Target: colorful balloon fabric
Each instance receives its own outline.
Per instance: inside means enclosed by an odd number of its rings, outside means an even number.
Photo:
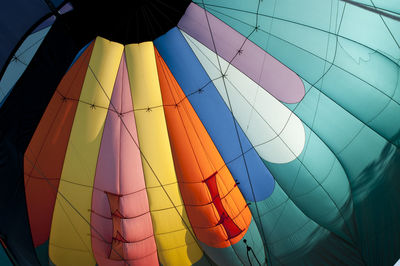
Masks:
[[[399,220],[400,192],[400,9],[390,1],[328,1],[196,0],[189,4],[176,26],[155,39],[137,43],[124,43],[98,36],[80,48],[74,59],[60,68],[60,81],[54,89],[37,124],[32,123],[33,134],[19,158],[24,175],[23,196],[25,200],[30,241],[25,241],[36,250],[33,258],[24,257],[17,240],[7,238],[6,226],[0,223],[0,241],[11,262],[53,265],[393,265],[400,257],[400,225]],[[56,34],[47,26],[41,26],[30,34],[15,53],[15,58],[33,48],[23,66],[16,65],[18,60],[10,61],[1,80],[0,111],[6,114],[21,93],[18,89],[30,69],[48,49],[46,34]],[[0,131],[0,147],[14,157],[13,135]],[[23,128],[18,120],[10,126]],[[10,159],[18,170],[18,160]],[[12,173],[0,168],[0,173]]]

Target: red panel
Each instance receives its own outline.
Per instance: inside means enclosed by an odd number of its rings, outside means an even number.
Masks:
[[[124,253],[123,248],[123,243],[126,243],[122,241],[120,241],[117,239],[113,239],[112,244],[112,248],[110,253],[109,258],[113,260],[125,260],[123,256]]]
[[[223,205],[219,194],[217,185],[216,180],[216,174],[218,173],[215,173],[205,180],[203,181],[206,183],[209,190],[212,198],[212,202],[216,208],[218,213],[220,217],[218,224],[222,224],[228,235],[228,239],[234,238],[235,237],[239,235],[242,231],[234,222],[230,216],[227,213]]]
[[[124,256],[123,245],[123,244],[128,242],[121,234],[121,219],[123,219],[124,218],[118,209],[120,196],[109,193],[106,193],[108,198],[110,207],[110,211],[112,215],[112,221],[113,231],[111,247],[109,258],[113,260],[125,260]]]

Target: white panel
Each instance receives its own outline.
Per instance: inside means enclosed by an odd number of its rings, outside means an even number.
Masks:
[[[219,78],[213,82],[222,97],[229,108],[227,93],[232,107],[232,111],[239,124],[260,156],[267,161],[274,163],[287,163],[297,158],[301,153],[304,147],[305,139],[305,134],[303,125],[298,117],[279,101],[232,65],[228,67],[229,63],[219,56],[217,60],[216,54],[205,46],[188,35],[182,32],[187,41],[211,79]],[[222,74],[220,70],[220,65],[223,73],[228,69],[226,73],[225,82],[223,82]]]

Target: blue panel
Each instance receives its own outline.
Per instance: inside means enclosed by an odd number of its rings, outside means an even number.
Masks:
[[[234,122],[231,112],[225,104],[214,85],[182,35],[178,29],[174,28],[164,35],[154,41],[155,45],[182,89],[186,95],[190,95],[188,98],[216,146],[232,174],[234,178],[240,182],[239,187],[244,196],[247,200],[254,201],[250,184],[249,177],[253,188],[256,201],[260,201],[268,197],[272,192],[274,188],[274,179],[256,152],[252,147],[249,141],[236,121]],[[242,154],[240,144],[243,147],[243,151],[247,151],[244,156],[239,156]],[[201,94],[197,91],[203,87]],[[239,143],[238,135],[241,138]],[[235,127],[236,122],[237,133]]]
[[[89,46],[92,42],[92,41],[90,42],[83,47],[78,53],[75,57],[71,64],[69,68],[73,67],[72,66],[76,61]]]
[[[65,0],[51,0],[51,1],[55,7],[59,7],[63,2]]]
[[[4,102],[7,98],[15,84],[24,72],[27,67],[36,53],[42,42],[50,29],[50,26],[28,36],[21,45],[16,52],[13,59],[8,65],[3,75],[0,80],[0,108]]]
[[[17,44],[30,28],[44,16],[50,12],[50,11],[44,0],[14,0],[12,1],[1,1],[0,8],[0,44],[1,42],[0,51],[0,68],[2,70],[6,61]]]
[[[2,106],[10,94],[11,92],[11,90],[10,90],[4,94],[0,94],[0,107]],[[0,90],[1,92],[1,87]]]

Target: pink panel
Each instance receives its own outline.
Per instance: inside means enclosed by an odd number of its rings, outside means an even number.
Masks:
[[[148,202],[140,154],[135,142],[138,143],[128,76],[125,59],[123,55],[116,79],[109,109],[106,120],[97,164],[92,201],[92,213],[91,217],[92,233],[92,248],[98,265],[124,265],[128,263],[132,265],[158,265],[157,253]],[[116,255],[113,251],[119,253]]]

